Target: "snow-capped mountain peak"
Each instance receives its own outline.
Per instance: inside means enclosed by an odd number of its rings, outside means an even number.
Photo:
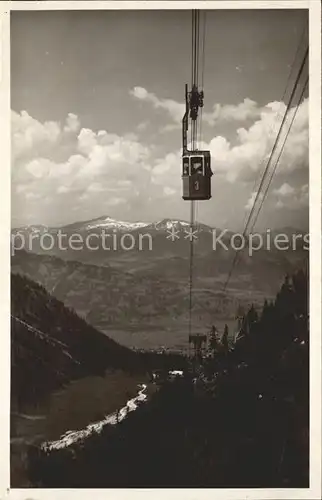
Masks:
[[[165,219],[153,224],[153,225],[157,231],[160,230],[168,231],[173,229],[177,231],[184,231],[190,228],[190,222],[184,220],[174,219]],[[199,228],[197,229],[201,232],[207,232],[212,231],[210,227],[195,220],[194,225],[194,229]]]
[[[159,230],[163,229],[164,230],[171,230],[172,228],[177,229],[183,228],[185,227],[189,227],[189,223],[185,221],[172,219],[164,219],[154,224],[155,229]]]
[[[104,214],[103,216],[88,220],[81,221],[58,227],[47,227],[43,225],[33,225],[12,229],[12,233],[20,232],[25,234],[36,233],[40,235],[47,232],[55,232],[59,230],[70,232],[86,232],[104,230],[108,232],[115,231],[119,232],[148,231],[172,231],[170,230],[183,231],[189,229],[191,223],[185,220],[166,218],[156,222],[136,221],[127,221],[115,219]],[[210,227],[195,221],[194,227],[199,229],[199,231],[211,231]]]
[[[118,230],[131,231],[149,226],[151,224],[147,222],[134,222],[122,221],[114,219],[110,217],[106,217],[104,218],[98,219],[86,225],[87,230],[103,228],[101,229],[114,229]]]
[[[40,233],[40,234],[48,232],[49,228],[47,226],[39,224],[35,225],[31,224],[31,225],[22,226],[17,228],[13,228],[12,231],[12,233]]]

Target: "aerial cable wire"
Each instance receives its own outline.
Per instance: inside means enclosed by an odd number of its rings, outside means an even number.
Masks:
[[[203,91],[204,87],[204,83],[205,57],[205,51],[206,31],[206,11],[204,11],[203,14],[203,19],[202,38],[202,62],[201,81],[201,88]]]
[[[201,72],[201,90],[204,91],[204,86],[205,64],[205,52],[206,30],[206,11],[204,11],[203,14],[202,38],[202,51]],[[201,108],[200,113],[199,135],[199,140],[200,146],[201,148],[202,140],[202,134],[203,112],[203,108]]]
[[[190,347],[190,339],[192,323],[192,298],[193,276],[193,245],[190,241],[189,252],[189,315],[188,321],[189,337],[189,349]],[[192,65],[191,72],[192,76],[191,83],[191,88],[193,88],[195,81],[196,52],[196,19],[195,10],[192,10]],[[195,201],[191,200],[190,207],[190,231],[193,231],[194,221],[194,202]],[[191,129],[191,145],[192,151],[194,148],[194,123],[192,119],[190,119]]]
[[[250,213],[245,228],[244,232],[246,233],[252,216],[255,209],[255,206],[260,195],[260,191],[262,190],[264,182],[268,173],[269,168],[271,164],[273,156],[276,150],[283,128],[295,94],[297,87],[305,65],[307,59],[308,53],[308,48],[307,48],[300,68],[290,97],[281,123],[279,129],[278,133],[271,152],[264,172],[261,180],[260,185],[258,190]]]
[[[306,90],[309,81],[309,77],[307,77],[297,105],[293,114],[293,116],[286,134],[285,138],[281,147],[281,149],[277,158],[267,185],[260,205],[252,225],[251,230],[252,232],[258,219],[259,215],[264,203],[268,193],[271,183],[276,172],[276,170],[282,155],[290,132],[296,117],[298,111]]]
[[[199,81],[199,47],[200,43],[199,36],[199,10],[197,10],[196,13],[196,77],[195,82],[198,87]]]
[[[281,134],[284,125],[289,111],[301,76],[308,56],[309,49],[307,47],[295,82],[293,86],[293,89],[288,102],[281,124],[270,155],[263,174],[261,180],[260,185],[257,192],[251,208],[245,228],[242,235],[244,239],[245,237],[252,217],[255,209],[256,204],[260,196],[263,185],[268,173],[272,160],[274,154],[276,150]],[[234,258],[233,263],[223,288],[224,292],[228,284],[232,275],[233,271],[237,261],[238,255],[236,251]]]
[[[199,10],[193,10],[192,13],[192,88],[198,85],[199,54]],[[193,281],[194,246],[194,239],[191,235],[190,244],[189,267],[189,336],[191,335],[192,321],[192,303]],[[196,145],[197,125],[196,120],[191,120],[191,144],[192,150],[196,149],[197,143]],[[191,199],[190,212],[190,228],[191,234],[194,230],[195,220],[195,201]]]
[[[191,53],[191,58],[192,56],[191,63],[191,86],[193,85],[194,79],[194,11],[192,11],[192,23],[191,27],[192,33],[191,42],[192,40]]]
[[[195,53],[194,66],[194,77],[193,86],[198,87],[199,73],[199,11],[195,9],[195,21],[194,25],[195,33],[195,40],[194,49]],[[190,283],[189,288],[190,292],[189,307],[189,335],[191,335],[192,323],[193,295],[193,287],[194,265],[194,239],[191,235],[190,246],[190,275],[189,279]],[[198,117],[194,120],[192,120],[192,129],[193,133],[192,142],[192,150],[195,151],[198,147]],[[190,216],[191,231],[192,235],[195,228],[196,217],[197,207],[197,201],[191,199],[191,218]]]
[[[194,248],[193,241],[191,238],[190,245],[189,267],[189,335],[191,335],[192,321],[192,302],[193,280],[193,268]],[[194,201],[191,201],[190,212],[190,227],[193,232],[194,226],[194,211],[195,207],[194,205]]]
[[[203,90],[204,80],[205,54],[206,20],[206,12],[203,13],[203,25],[200,32],[200,10],[192,10],[192,68],[191,72],[192,78],[191,86],[194,92],[198,91],[199,84],[201,81],[201,90]],[[190,227],[191,231],[190,242],[190,255],[189,278],[189,334],[191,334],[192,322],[192,310],[194,263],[194,245],[195,241],[194,232],[198,210],[198,204],[196,200],[191,200],[190,219]],[[190,120],[191,126],[191,147],[192,151],[197,151],[201,145],[202,139],[202,106],[200,109],[200,118],[197,113],[195,118]],[[200,60],[200,49],[202,53],[202,56]]]
[[[201,67],[198,68],[198,83],[200,82],[202,92],[204,89],[205,62],[205,49],[206,27],[206,11],[204,11],[203,16],[201,30],[201,37],[198,32],[198,59],[199,61],[199,47],[201,50]],[[199,149],[202,149],[202,126],[203,110],[203,106],[200,109],[200,121],[197,117],[199,124],[199,131],[197,125],[197,133],[196,131],[197,139],[197,143],[196,147]],[[195,201],[195,207],[194,218],[195,226],[198,230],[199,227],[198,216],[198,211],[199,205],[198,201]],[[196,268],[195,257],[196,252],[193,252],[193,257],[194,261],[192,265],[192,273],[196,272]],[[192,243],[195,245],[198,242],[196,241]],[[200,24],[199,17],[198,19],[198,25]],[[198,30],[199,32],[200,27],[198,26]],[[200,75],[200,81],[199,79]]]
[[[305,24],[301,35],[291,67],[288,76],[286,84],[284,90],[283,94],[280,100],[280,105],[278,110],[275,115],[274,120],[268,134],[269,138],[271,136],[274,129],[277,121],[280,116],[282,109],[283,102],[287,93],[288,88],[291,78],[293,74],[296,63],[300,50],[304,36],[306,32],[306,24]],[[254,192],[259,179],[260,178],[261,168],[265,161],[266,155],[265,153],[260,163],[260,167],[258,170],[258,174],[255,179],[252,190],[252,194]],[[247,217],[248,217],[245,212],[244,225]]]

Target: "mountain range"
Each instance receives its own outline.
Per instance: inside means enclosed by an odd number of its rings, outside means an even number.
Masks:
[[[155,222],[134,221],[122,221],[111,217],[107,215],[103,215],[96,218],[83,221],[76,221],[66,225],[49,227],[49,226],[41,224],[33,224],[17,227],[12,229],[13,232],[18,232],[31,231],[35,232],[54,231],[59,229],[64,230],[74,230],[81,231],[100,228],[111,230],[115,229],[125,231],[132,231],[143,228],[148,229],[170,229],[173,227],[178,228],[190,226],[190,222],[186,220],[170,218],[166,218]],[[279,233],[285,233],[289,235],[293,233],[306,233],[305,229],[300,230],[300,229],[289,226],[279,228],[275,228],[272,232]],[[216,228],[197,221],[195,221],[195,225],[203,228],[207,231],[211,231]],[[230,231],[231,235],[234,231]]]
[[[71,223],[66,225],[48,228],[50,227],[43,225],[28,225],[12,229],[13,232],[33,232],[58,231],[59,229],[63,231],[85,231],[102,228],[110,231],[115,229],[122,231],[134,231],[138,229],[154,229],[156,230],[176,228],[185,227],[190,225],[189,221],[170,219],[169,218],[154,222],[134,222],[118,220],[105,215],[93,219]],[[211,231],[211,227],[204,224],[203,226]]]
[[[12,253],[21,248],[34,253],[57,256],[61,258],[99,265],[110,265],[134,272],[138,268],[148,272],[152,268],[155,273],[154,264],[166,258],[167,263],[166,270],[163,262],[162,272],[176,272],[180,260],[176,259],[173,266],[170,262],[174,256],[189,260],[192,240],[196,259],[201,258],[207,262],[207,269],[210,262],[217,262],[216,267],[225,274],[228,262],[234,259],[235,250],[240,244],[240,237],[233,241],[234,232],[211,227],[198,222],[190,229],[190,223],[184,220],[166,219],[152,223],[144,222],[129,222],[119,221],[107,216],[103,216],[95,219],[77,222],[60,227],[49,227],[42,225],[33,225],[12,229]],[[270,231],[272,241],[277,234],[284,234],[291,241],[297,234],[296,251],[278,251],[273,244],[268,251],[264,246],[267,241],[267,232],[261,235],[264,245],[260,250],[253,253],[252,260],[257,260],[257,256],[266,254],[264,260],[270,260],[267,256],[267,251],[279,262],[293,262],[308,253],[304,250],[303,236],[305,233],[294,228],[289,227]],[[240,260],[249,262],[249,255],[248,240],[246,237],[244,250],[238,252]]]
[[[20,233],[27,241],[28,235],[34,235],[32,248],[14,252],[12,259],[12,272],[26,275],[45,287],[47,291],[73,309],[91,324],[116,340],[128,346],[141,348],[166,346],[177,347],[187,346],[190,262],[189,222],[169,218],[153,223],[119,221],[104,216],[92,220],[76,222],[60,228],[50,228],[39,225],[13,229],[12,234]],[[231,269],[236,253],[232,247],[213,249],[213,228],[203,224],[196,224],[198,238],[193,243],[194,258],[192,269],[192,311],[193,329],[202,332],[216,322],[221,328],[226,322],[233,328],[238,306],[246,307],[253,302],[260,307],[265,299],[274,296],[285,274],[306,264],[308,253],[300,244],[297,250],[284,251],[261,249],[250,256],[247,247],[238,252],[237,261],[226,291],[223,286]],[[88,248],[62,250],[57,243],[57,235],[59,230],[68,237],[77,234],[84,240],[91,234],[99,235],[103,228],[117,244],[110,251],[100,247],[95,251]],[[132,250],[125,250],[120,243],[122,236],[130,239],[126,234],[131,234],[137,244],[141,235],[148,234],[153,244],[150,249],[148,238],[142,240],[141,250],[136,243]],[[41,249],[40,238],[42,234],[50,234],[55,245],[49,250]],[[222,240],[228,244],[233,233],[228,231]],[[300,232],[286,227],[283,232],[292,235]],[[178,237],[171,241],[172,228]]]

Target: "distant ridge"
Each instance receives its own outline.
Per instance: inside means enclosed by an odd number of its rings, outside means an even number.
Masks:
[[[131,232],[139,229],[160,230],[168,230],[172,228],[179,229],[191,226],[188,220],[177,218],[166,218],[152,222],[144,221],[126,221],[116,219],[107,215],[103,215],[91,219],[76,221],[65,225],[55,226],[49,226],[41,224],[34,224],[21,226],[12,228],[12,233],[22,232],[23,233],[30,233],[55,232],[59,230],[63,230],[67,232],[74,231],[78,231],[82,232],[102,228],[109,230],[127,231]],[[308,229],[301,229],[290,226],[285,226],[278,228],[273,228],[269,230],[272,234],[279,234],[284,233],[288,235],[295,234],[307,233]],[[199,221],[195,221],[195,225],[204,230],[209,231],[216,229],[220,231],[221,229],[208,224],[203,223]],[[261,231],[255,230],[251,232],[255,233],[265,234],[268,229]],[[233,231],[227,228],[227,233],[232,234],[240,231]]]

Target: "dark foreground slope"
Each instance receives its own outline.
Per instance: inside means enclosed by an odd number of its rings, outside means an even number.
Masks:
[[[113,368],[124,369],[128,371],[139,370],[138,358],[134,352],[129,349],[118,344],[89,325],[61,302],[51,295],[40,285],[22,276],[12,274],[11,279],[11,357],[12,363],[11,384],[11,393],[12,409],[21,409],[27,404],[37,403],[47,396],[54,390],[74,379],[90,375],[104,375],[106,368]]]
[[[40,442],[47,438],[57,438],[69,429],[77,429],[87,425],[95,418],[100,418],[124,404],[129,396],[136,394],[138,382],[145,380],[144,365],[137,354],[112,340],[89,325],[72,310],[65,307],[63,303],[52,296],[40,285],[25,277],[12,274],[11,279],[11,466],[11,486],[16,487],[25,487],[30,485],[26,472],[27,463],[26,448],[30,443]]]
[[[307,279],[303,273],[298,273],[290,280],[286,280],[274,302],[266,303],[260,316],[251,308],[245,316],[241,326],[240,339],[230,351],[215,348],[214,357],[204,362],[195,384],[187,372],[185,379],[166,384],[146,404],[116,426],[106,426],[101,435],[92,437],[79,445],[49,453],[30,448],[30,476],[34,484],[47,487],[228,487],[309,487],[309,342],[307,296]]]
[[[57,439],[68,430],[79,430],[122,407],[129,398],[133,398],[137,393],[137,384],[148,383],[150,370],[160,367],[170,368],[179,366],[186,361],[177,355],[135,352],[119,344],[94,328],[56,298],[48,293],[42,286],[21,275],[12,274],[11,283],[11,487],[27,487],[31,485],[26,473],[28,462],[26,450],[30,443],[39,443],[48,439]]]

